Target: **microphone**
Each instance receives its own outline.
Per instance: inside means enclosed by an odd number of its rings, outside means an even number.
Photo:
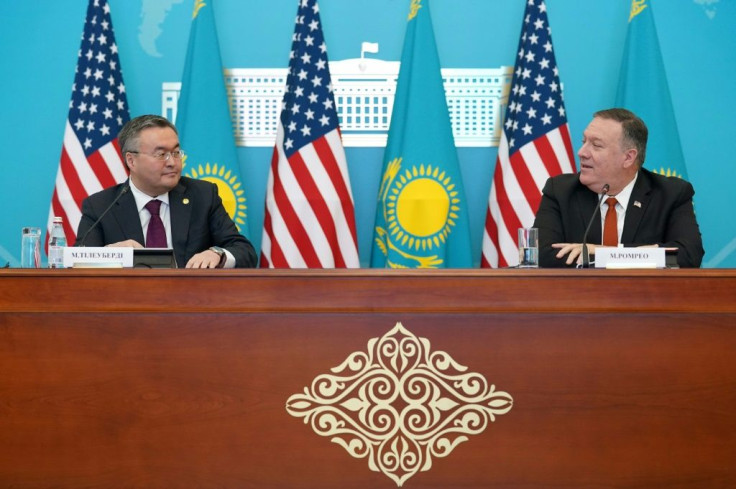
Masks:
[[[80,241],[79,239],[77,244],[74,246],[80,247],[84,247],[86,239],[92,230],[95,229],[100,222],[117,202],[118,202],[121,197],[128,192],[130,188],[127,182],[115,198],[103,212],[98,218],[87,230]]]
[[[610,186],[607,183],[602,186],[601,194],[596,207],[589,221],[583,237],[582,244],[582,268],[590,268],[589,254],[586,243],[587,243],[587,238],[589,231],[596,216],[600,211],[600,207],[603,199],[609,191]]]

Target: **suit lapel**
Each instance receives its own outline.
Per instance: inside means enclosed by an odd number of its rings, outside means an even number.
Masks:
[[[181,179],[179,183],[169,194],[170,213],[172,242],[174,250],[178,252],[184,253],[186,249],[192,206],[190,201],[191,197],[188,189]]]
[[[139,213],[136,204],[135,199],[132,192],[128,191],[125,195],[122,196],[111,211],[115,217],[118,224],[122,231],[122,235],[134,240],[145,246],[145,241],[140,221]]]
[[[577,193],[577,205],[580,210],[579,218],[582,225],[582,232],[584,233],[594,211],[599,218],[594,218],[589,232],[587,238],[587,243],[599,244],[602,240],[602,236],[601,221],[596,210],[596,206],[598,201],[598,195],[592,192],[580,183]]]
[[[651,189],[651,185],[644,172],[640,171],[638,177],[631,194],[627,207],[624,225],[621,240],[622,243],[630,243],[635,242],[635,237],[639,226],[648,206],[651,197],[650,193]]]

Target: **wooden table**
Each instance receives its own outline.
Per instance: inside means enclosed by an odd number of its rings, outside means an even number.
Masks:
[[[607,271],[603,270],[492,270],[395,271],[387,270],[0,270],[0,487],[291,488],[449,488],[736,487],[736,270]],[[335,384],[312,382],[332,378]]]

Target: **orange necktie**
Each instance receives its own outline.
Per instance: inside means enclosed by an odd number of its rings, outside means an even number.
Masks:
[[[606,214],[604,223],[603,242],[603,246],[618,246],[617,213],[615,207],[617,202],[616,198],[611,197],[606,200],[608,207]]]

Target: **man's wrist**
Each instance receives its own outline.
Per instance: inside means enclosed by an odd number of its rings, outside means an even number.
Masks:
[[[217,268],[222,268],[224,265],[227,257],[224,249],[220,247],[216,246],[209,247],[209,251],[213,252],[219,256],[219,261],[217,265]]]

